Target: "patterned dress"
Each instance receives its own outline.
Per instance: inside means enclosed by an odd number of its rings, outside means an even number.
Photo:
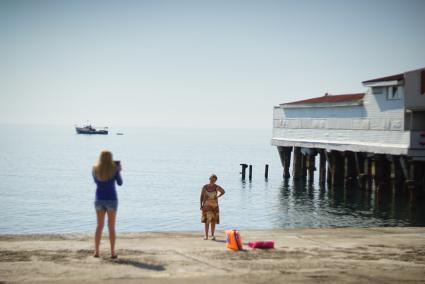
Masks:
[[[212,190],[210,186],[206,185],[203,187],[204,193],[203,199],[204,201],[204,205],[202,209],[202,215],[201,222],[204,223],[212,223],[219,224],[219,208],[217,194],[218,194],[217,190],[218,186],[216,185]]]

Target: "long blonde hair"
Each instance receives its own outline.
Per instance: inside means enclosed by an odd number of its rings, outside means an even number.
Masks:
[[[94,167],[94,173],[97,179],[101,181],[106,181],[110,179],[114,176],[116,169],[116,167],[111,152],[106,150],[103,150],[100,154],[98,161],[98,162]]]

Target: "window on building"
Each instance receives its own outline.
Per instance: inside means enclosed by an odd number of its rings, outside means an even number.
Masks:
[[[390,86],[389,88],[388,86],[387,98],[390,100],[396,100],[401,99],[401,94],[400,90],[398,86]]]

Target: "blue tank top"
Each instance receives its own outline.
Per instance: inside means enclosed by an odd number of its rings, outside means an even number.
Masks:
[[[118,200],[115,186],[115,182],[120,186],[121,186],[123,182],[119,171],[117,171],[114,176],[110,179],[106,181],[102,181],[98,180],[94,174],[92,172],[93,178],[97,186],[96,189],[96,193],[95,200]]]

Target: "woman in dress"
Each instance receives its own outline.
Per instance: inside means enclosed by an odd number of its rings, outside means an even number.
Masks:
[[[94,257],[99,257],[99,249],[106,213],[108,216],[108,224],[111,253],[111,258],[117,258],[115,251],[115,241],[116,237],[115,228],[116,215],[118,204],[117,194],[115,187],[116,182],[120,187],[123,182],[120,174],[121,170],[121,166],[119,162],[114,162],[111,152],[105,150],[101,152],[97,165],[94,166],[92,173],[96,186],[95,206],[97,218],[97,225],[95,235],[95,248]]]
[[[201,222],[205,224],[205,235],[204,239],[208,241],[208,236],[209,226],[211,223],[211,232],[212,240],[216,240],[214,235],[215,231],[215,225],[219,223],[219,211],[218,198],[226,194],[223,188],[216,184],[217,176],[214,174],[209,177],[209,184],[204,185],[201,192],[200,201],[200,208],[202,211],[202,215]]]

